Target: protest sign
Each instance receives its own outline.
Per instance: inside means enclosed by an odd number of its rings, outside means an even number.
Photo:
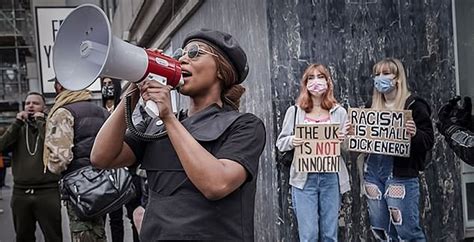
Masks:
[[[295,148],[295,154],[296,160],[293,164],[298,172],[338,172],[340,169],[340,142],[337,137],[337,132],[339,129],[339,124],[297,124],[295,130],[295,137],[301,138],[305,141],[302,145]]]
[[[410,156],[410,137],[407,132],[406,125],[406,121],[412,118],[411,110],[391,111],[386,110],[384,111],[368,109],[349,108],[349,120],[354,130],[354,135],[349,135],[349,140],[348,149],[351,151],[391,155],[395,156],[408,157]]]

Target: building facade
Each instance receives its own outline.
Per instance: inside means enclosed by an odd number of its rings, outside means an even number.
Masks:
[[[437,109],[454,94],[474,97],[473,68],[469,68],[474,62],[474,31],[470,25],[474,19],[474,2],[467,0],[416,1],[400,0],[342,0],[338,1],[316,0],[225,0],[114,0],[92,1],[56,1],[38,0],[31,4],[30,9],[40,6],[76,6],[83,3],[92,3],[102,7],[110,18],[113,35],[141,47],[162,49],[169,53],[179,47],[186,34],[198,28],[210,28],[222,30],[235,36],[248,54],[250,73],[244,84],[247,90],[241,103],[242,111],[254,113],[264,121],[267,131],[267,144],[261,158],[257,192],[255,218],[255,241],[297,241],[296,226],[289,193],[288,170],[275,163],[275,141],[280,130],[286,109],[293,103],[299,92],[299,82],[305,68],[311,63],[318,62],[328,66],[334,78],[336,99],[346,107],[362,107],[371,95],[372,86],[371,69],[374,63],[385,57],[399,58],[406,68],[410,89],[431,104],[433,122],[437,121]],[[429,241],[456,241],[469,236],[474,236],[474,202],[466,194],[474,194],[474,171],[455,157],[439,133],[435,130],[435,146],[428,156],[428,164],[421,178],[421,197],[420,201],[422,222]],[[340,241],[374,241],[368,223],[368,217],[365,198],[362,194],[360,183],[362,174],[361,164],[348,154],[347,163],[351,178],[352,190],[343,197],[340,224]],[[36,76],[30,75],[31,80],[42,81]]]
[[[293,103],[299,92],[299,82],[303,71],[310,63],[318,62],[329,66],[335,81],[335,93],[337,100],[347,107],[363,106],[372,93],[371,68],[375,62],[385,57],[395,57],[401,59],[406,68],[411,90],[431,103],[433,123],[437,120],[437,109],[454,94],[474,97],[474,82],[470,80],[474,58],[474,31],[468,26],[474,17],[474,3],[468,0],[416,1],[351,0],[331,1],[266,0],[204,1],[195,0],[183,1],[137,1],[123,0],[116,2],[112,22],[114,34],[136,45],[167,50],[180,47],[181,41],[188,32],[202,27],[223,30],[236,36],[248,55],[250,72],[245,85],[247,89],[242,105],[243,111],[252,112],[264,120],[267,130],[267,145],[261,159],[255,218],[256,222],[256,241],[296,241],[296,228],[290,202],[288,179],[288,170],[276,165],[274,144],[281,127],[285,111]],[[428,164],[421,178],[421,210],[422,222],[429,241],[455,241],[472,235],[474,205],[467,195],[474,192],[471,183],[474,179],[473,170],[454,156],[439,133],[435,131],[436,143],[428,158]],[[374,241],[369,227],[365,198],[360,190],[361,170],[354,157],[350,157],[347,161],[351,176],[352,190],[343,197],[340,235],[341,241]]]
[[[21,103],[29,89],[29,83],[30,77],[27,73],[28,67],[34,66],[35,62],[33,58],[35,54],[33,19],[29,1],[0,0],[0,5],[0,113],[0,125],[10,124],[16,114],[21,108]],[[33,85],[37,82],[32,81]]]

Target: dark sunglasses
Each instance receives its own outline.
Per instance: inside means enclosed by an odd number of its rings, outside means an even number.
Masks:
[[[183,56],[187,54],[190,59],[192,59],[196,58],[201,54],[205,53],[213,56],[217,57],[219,56],[215,54],[204,49],[200,48],[198,44],[193,44],[189,46],[188,46],[187,50],[185,50],[181,48],[176,49],[173,54],[172,57],[177,60],[178,60]]]

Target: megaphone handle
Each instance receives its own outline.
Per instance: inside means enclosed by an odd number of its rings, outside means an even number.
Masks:
[[[150,117],[155,118],[159,116],[159,109],[157,105],[154,101],[150,100],[148,100],[147,102],[146,100],[145,110]]]

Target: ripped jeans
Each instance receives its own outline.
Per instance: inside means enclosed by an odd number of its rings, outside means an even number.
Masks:
[[[419,182],[417,178],[392,177],[393,163],[393,156],[374,154],[370,154],[367,159],[364,170],[365,191],[367,198],[371,228],[376,238],[381,241],[405,241],[422,242],[426,241],[425,235],[419,223]]]

